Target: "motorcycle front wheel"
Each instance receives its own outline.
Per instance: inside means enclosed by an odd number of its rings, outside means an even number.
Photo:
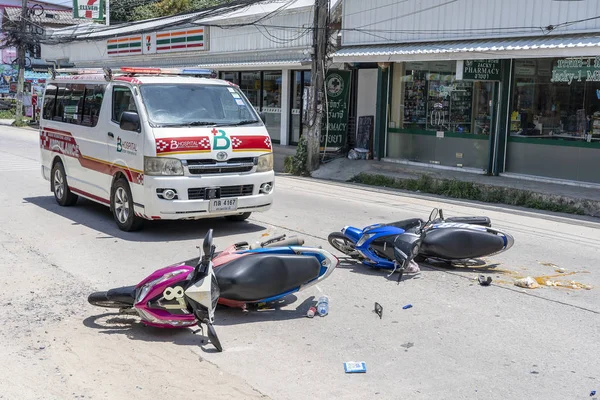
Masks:
[[[88,302],[92,305],[105,308],[129,308],[133,305],[108,299],[107,291],[103,291],[101,292],[94,292],[88,296]]]
[[[360,257],[359,253],[355,249],[355,244],[343,234],[340,232],[331,232],[328,237],[328,241],[331,245],[333,247],[340,252],[349,256],[358,260]]]

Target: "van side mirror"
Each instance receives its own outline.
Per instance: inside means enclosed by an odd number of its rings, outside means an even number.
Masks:
[[[121,116],[120,123],[120,129],[128,131],[140,132],[141,128],[139,115],[135,112],[129,111],[124,111]]]

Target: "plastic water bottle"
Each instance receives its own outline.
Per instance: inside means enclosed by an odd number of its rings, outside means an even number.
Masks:
[[[329,300],[327,296],[321,296],[318,301],[317,304],[317,311],[320,316],[324,316],[328,314],[329,304]]]

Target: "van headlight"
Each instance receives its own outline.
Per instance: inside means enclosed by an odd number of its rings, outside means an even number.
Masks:
[[[183,166],[180,160],[174,158],[152,157],[144,157],[144,174],[151,176],[173,176],[184,175],[184,171]]]
[[[267,153],[269,154],[265,154],[258,157],[257,170],[256,172],[265,172],[272,171],[273,169],[273,154],[271,153]]]

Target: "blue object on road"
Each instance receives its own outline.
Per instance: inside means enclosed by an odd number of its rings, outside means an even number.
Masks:
[[[366,373],[366,363],[364,362],[354,362],[350,361],[352,362],[345,362],[344,364],[344,368],[346,373]]]
[[[407,309],[412,308],[412,304],[407,304],[409,305],[405,305],[403,308],[403,309]]]
[[[596,395],[596,391],[594,389],[592,392],[591,390],[590,397],[591,397]]]

